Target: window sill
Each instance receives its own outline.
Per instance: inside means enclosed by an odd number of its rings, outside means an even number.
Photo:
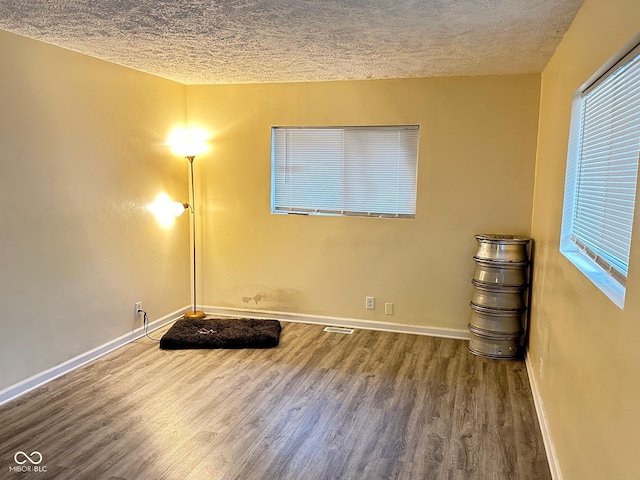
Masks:
[[[578,251],[561,251],[561,253],[574,265],[595,285],[619,308],[623,310],[626,289],[588,257]]]

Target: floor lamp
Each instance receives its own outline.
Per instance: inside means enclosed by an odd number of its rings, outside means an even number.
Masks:
[[[205,313],[197,310],[196,292],[197,288],[196,263],[196,225],[195,202],[195,193],[194,172],[193,163],[196,155],[186,155],[185,158],[189,161],[190,173],[190,182],[191,186],[190,190],[191,194],[190,208],[189,209],[191,213],[191,225],[192,229],[191,234],[193,270],[193,294],[192,310],[184,314],[184,318],[189,319],[201,319],[206,317]]]
[[[184,130],[180,129],[172,133],[169,140],[169,144],[172,148],[173,152],[186,158],[189,163],[190,185],[190,203],[173,202],[167,194],[160,194],[149,207],[160,223],[166,226],[172,225],[175,218],[181,215],[185,210],[189,210],[191,214],[191,244],[193,284],[192,297],[192,309],[184,314],[185,319],[201,319],[206,317],[205,313],[197,310],[197,299],[196,295],[197,287],[196,234],[195,188],[193,163],[197,154],[203,153],[207,149],[205,133],[199,130]]]

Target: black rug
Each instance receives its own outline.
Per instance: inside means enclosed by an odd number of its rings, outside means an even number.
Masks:
[[[163,336],[160,341],[160,349],[214,349],[271,348],[278,345],[281,328],[280,322],[276,320],[233,318],[223,318],[187,319],[178,320]]]

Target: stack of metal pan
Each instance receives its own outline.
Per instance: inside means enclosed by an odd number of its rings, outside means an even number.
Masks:
[[[474,236],[480,245],[474,259],[477,267],[472,282],[474,288],[471,302],[472,316],[468,326],[471,336],[468,349],[474,354],[490,358],[507,359],[516,358],[519,354],[520,339],[523,333],[522,318],[526,308],[525,293],[528,287],[528,272],[529,260],[528,247],[530,242],[530,238],[507,235],[486,234]]]

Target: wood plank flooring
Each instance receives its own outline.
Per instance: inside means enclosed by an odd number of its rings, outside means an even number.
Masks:
[[[523,361],[493,361],[468,354],[465,341],[357,329],[352,335],[322,332],[323,326],[283,322],[280,346],[270,350],[238,350],[164,351],[145,337],[7,404],[0,407],[0,478],[98,480],[146,479],[189,480],[214,479],[449,479],[551,479]],[[41,452],[46,472],[15,472],[14,454]]]

